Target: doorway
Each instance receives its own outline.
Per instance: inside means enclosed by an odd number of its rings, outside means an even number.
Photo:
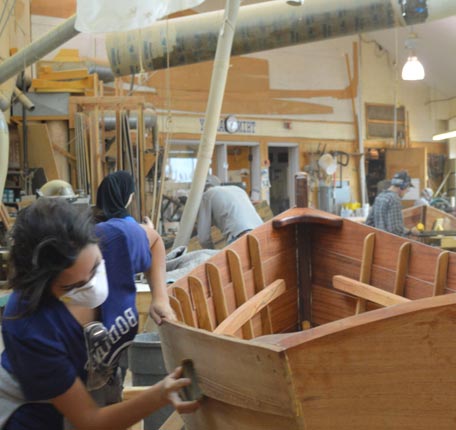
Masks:
[[[366,181],[367,195],[369,204],[372,205],[378,193],[388,188],[390,184],[386,177],[385,154],[385,150],[383,149],[370,148],[366,154],[365,161]]]
[[[299,169],[299,153],[297,145],[287,144],[276,144],[268,146],[268,155],[270,163],[269,173],[270,185],[270,206],[274,216],[286,210],[295,205],[295,192],[294,175]]]
[[[223,183],[231,183],[239,185],[248,193],[252,200],[258,200],[260,195],[260,151],[259,144],[255,142],[243,142],[245,143],[230,142],[230,144],[226,143],[217,144],[216,148],[215,159],[212,163],[215,167],[214,171]]]

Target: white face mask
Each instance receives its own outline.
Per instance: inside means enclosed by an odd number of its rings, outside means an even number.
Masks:
[[[60,297],[60,300],[65,303],[75,305],[81,306],[93,309],[101,305],[105,301],[108,296],[108,284],[104,259],[102,260],[98,266],[92,279],[87,283],[81,287],[75,288]]]

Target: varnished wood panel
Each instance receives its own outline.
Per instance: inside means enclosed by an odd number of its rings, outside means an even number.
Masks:
[[[209,397],[233,405],[255,411],[274,414],[286,417],[292,417],[296,415],[296,405],[291,397],[290,384],[287,373],[287,367],[280,353],[281,348],[257,346],[245,341],[226,336],[222,336],[203,331],[180,326],[169,322],[165,322],[159,327],[163,354],[169,368],[174,368],[184,359],[193,359],[195,369],[202,391]],[[201,406],[201,411],[205,410],[204,401]],[[233,356],[239,359],[233,362]]]
[[[456,412],[453,406],[456,389],[456,345],[448,340],[454,336],[454,321],[456,317],[456,297],[447,295],[430,305],[430,299],[421,302],[412,302],[349,318],[343,321],[314,329],[313,333],[303,332],[300,343],[297,335],[288,339],[280,345],[286,348],[297,396],[302,406],[302,414],[306,428],[314,430],[344,430],[379,429],[404,430],[453,429],[456,418]]]
[[[296,297],[297,275],[294,228],[285,228],[280,232],[272,228],[271,222],[267,222],[255,230],[254,235],[260,243],[263,265],[264,283],[269,284],[279,278],[283,278],[287,287],[291,292],[285,294],[270,305],[273,330],[282,331],[296,327],[297,319]],[[207,261],[217,267],[219,273],[228,313],[236,309],[236,302],[230,273],[228,269],[226,253],[222,251]],[[239,254],[248,298],[255,294],[255,279],[246,236],[244,236],[230,247]],[[206,266],[203,264],[194,269],[186,276],[180,279],[173,285],[188,291],[187,276],[195,277],[201,280],[206,296],[211,321],[217,321],[215,310],[214,301],[210,290],[210,286],[206,271]],[[262,333],[261,319],[258,315],[252,321],[254,332],[257,336]],[[195,309],[191,308],[195,319],[196,317]]]

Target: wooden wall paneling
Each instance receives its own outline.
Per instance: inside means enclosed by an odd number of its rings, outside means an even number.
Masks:
[[[420,190],[426,186],[427,170],[427,159],[426,148],[410,148],[406,149],[387,149],[385,159],[386,178],[392,178],[395,173],[402,170],[407,170],[409,175],[413,178],[418,178],[420,182]]]
[[[27,127],[28,161],[30,168],[43,168],[46,174],[47,180],[60,179],[57,165],[47,124],[43,123],[36,123],[29,120]],[[22,127],[18,128],[21,141],[23,140]]]
[[[75,157],[67,151],[69,150],[68,146],[68,121],[59,120],[61,121],[52,120],[46,122],[53,150],[54,150],[54,157],[56,162],[59,178],[71,183],[69,163],[75,163]]]
[[[328,105],[323,105],[315,103],[268,99],[248,99],[247,96],[240,102],[230,100],[229,93],[225,95],[221,111],[223,114],[234,113],[248,115],[258,114],[267,115],[275,114],[278,115],[298,115],[321,114],[328,114],[333,113],[333,108]],[[200,102],[192,100],[187,101],[172,98],[172,103],[173,109],[192,112],[201,112],[205,110],[206,106],[206,102]],[[153,95],[151,97],[154,104],[157,108],[165,109],[167,98]]]
[[[250,196],[251,188],[251,180],[250,176],[251,172],[249,157],[250,155],[251,147],[247,146],[229,145],[227,147],[227,160],[229,168],[228,173],[229,180],[232,180],[233,182],[237,182],[236,178],[236,174],[233,180],[229,177],[233,176],[235,170],[237,174],[244,169],[248,173],[245,175],[240,174],[242,182],[244,182],[246,187],[246,191]]]
[[[193,91],[208,91],[212,75],[213,66],[213,62],[211,61],[178,67],[167,70],[160,70],[150,75],[147,84],[156,88],[158,92],[166,90],[167,86],[167,75],[169,72],[170,86],[173,89]],[[245,57],[232,57],[230,60],[230,69],[227,77],[226,92],[235,91],[242,92],[249,91],[253,92],[262,90],[266,92],[269,88],[269,71],[268,60]]]
[[[35,15],[50,16],[50,17],[67,18],[76,13],[76,0],[34,0],[29,3],[31,3],[30,10],[31,14]]]

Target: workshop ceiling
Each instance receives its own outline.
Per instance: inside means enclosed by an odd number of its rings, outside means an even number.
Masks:
[[[426,73],[425,82],[448,97],[456,97],[456,54],[456,15],[447,18],[424,24],[416,25],[412,27],[383,30],[364,34],[364,40],[373,40],[378,43],[381,50],[386,50],[389,54],[390,59],[393,63],[396,56],[399,69],[398,77],[407,58],[407,52],[404,46],[407,36],[412,29],[418,35],[417,54],[425,69]],[[199,6],[194,9],[201,13],[225,8],[226,0],[207,0]],[[273,0],[242,0],[240,6],[264,2]]]
[[[384,50],[388,54],[390,61],[394,62],[396,57],[399,73],[406,59],[407,54],[404,44],[408,34],[412,30],[418,35],[417,54],[426,71],[425,81],[430,87],[434,88],[447,97],[456,97],[456,58],[454,54],[456,46],[456,15],[444,19],[414,26],[413,29],[407,28],[390,29],[363,34],[363,39],[367,41],[375,41],[378,45],[380,55]],[[75,11],[76,0],[35,0],[31,1],[32,14],[57,16],[65,18]],[[225,8],[226,0],[207,0],[193,10],[198,13],[202,13]],[[252,4],[273,0],[243,0],[240,7]]]

